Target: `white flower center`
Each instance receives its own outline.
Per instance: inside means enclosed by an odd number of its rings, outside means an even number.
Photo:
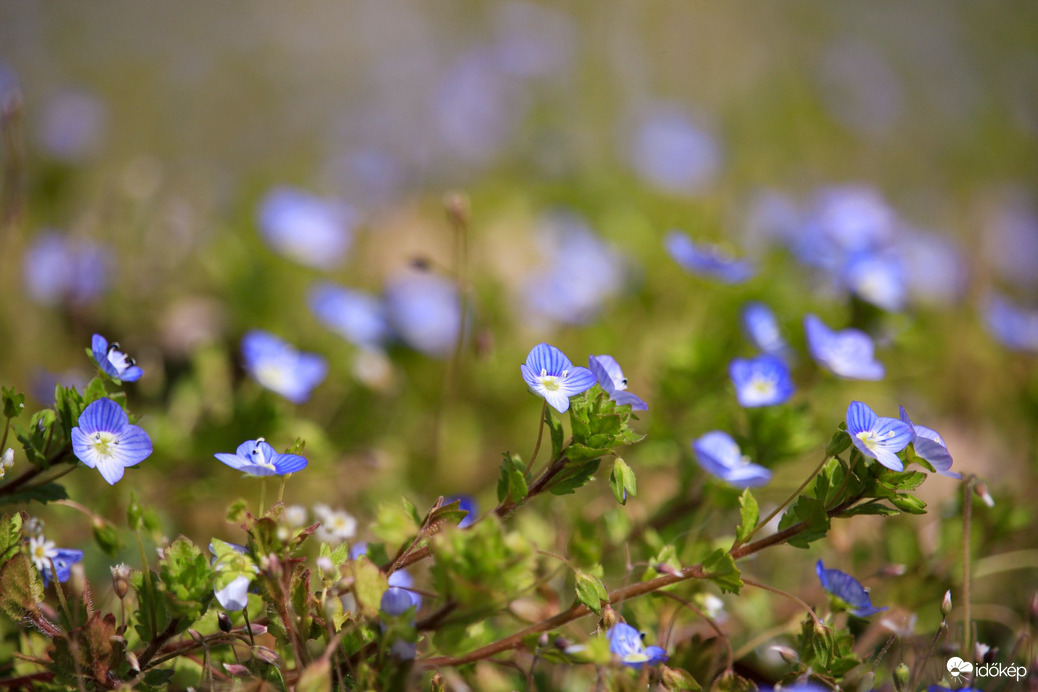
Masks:
[[[548,375],[546,369],[542,369],[538,380],[545,390],[550,392],[559,390],[561,386],[561,380],[565,378],[568,371],[563,371],[561,375],[559,376]]]
[[[759,376],[755,376],[749,385],[751,390],[758,396],[762,398],[774,396],[776,388],[776,382],[772,379]]]
[[[857,434],[856,437],[870,450],[874,450],[877,446],[879,441],[874,431],[864,431]]]
[[[109,457],[113,456],[114,452],[113,446],[118,446],[119,440],[115,434],[107,431],[99,431],[94,433],[91,439],[92,444],[96,453],[102,456]]]

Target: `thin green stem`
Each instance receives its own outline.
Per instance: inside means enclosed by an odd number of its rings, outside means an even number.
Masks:
[[[70,634],[76,629],[76,624],[72,618],[72,614],[62,587],[58,579],[57,572],[53,560],[49,559],[47,561],[50,567],[50,571],[51,575],[54,579],[54,584],[58,599],[67,621]]]
[[[284,491],[287,483],[287,476],[282,476],[281,481],[279,486],[277,502],[281,503],[283,500]]]
[[[748,578],[744,574],[739,577],[746,584],[758,588],[775,593],[795,602],[807,612],[812,619],[816,626],[821,626],[821,622],[810,606],[804,601],[792,594],[783,590],[764,584]]]
[[[539,452],[543,437],[543,432],[546,425],[545,420],[547,413],[547,400],[543,400],[542,407],[540,414],[538,435],[533,452],[527,465],[524,473],[529,476],[533,467],[536,458]]]
[[[11,418],[6,418],[3,434],[1,439],[0,437],[0,454],[5,449],[8,436],[11,424]]]
[[[749,541],[761,528],[765,526],[776,516],[794,501],[800,494],[820,472],[825,465],[832,457],[825,456],[821,462],[814,470],[786,500],[772,511],[766,518],[758,523],[742,543]]]
[[[972,508],[972,487],[976,476],[969,476],[963,484],[963,591],[964,613],[964,646],[963,655],[967,656],[967,661],[972,655],[972,624],[971,601],[971,530]]]
[[[262,517],[264,513],[265,499],[266,477],[262,477],[260,481],[259,508],[257,516]]]
[[[134,531],[141,557],[144,585],[149,598],[149,602],[152,607],[147,608],[151,635],[154,637],[158,635],[156,618],[153,606],[155,602],[154,586],[151,577],[150,568],[144,546],[140,529],[138,528]]]

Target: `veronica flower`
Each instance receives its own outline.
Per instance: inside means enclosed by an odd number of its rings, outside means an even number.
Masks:
[[[745,282],[754,275],[755,270],[750,262],[733,258],[725,254],[715,246],[694,243],[689,237],[677,231],[670,231],[665,238],[665,247],[668,253],[685,270],[695,274],[715,278],[725,283],[733,284]]]
[[[352,240],[352,231],[355,213],[346,205],[337,201],[324,199],[294,188],[278,187],[271,191],[262,202],[259,211],[259,224],[264,238],[274,250],[303,264],[321,269],[333,269],[346,254]]]
[[[528,355],[525,363],[520,365],[522,376],[533,392],[541,396],[560,413],[567,411],[570,404],[569,398],[590,389],[596,382],[595,375],[586,368],[576,366],[556,347],[541,343],[534,347]]]
[[[816,316],[809,314],[804,317],[805,332],[809,349],[814,359],[821,365],[840,377],[851,379],[878,380],[884,378],[885,370],[883,364],[874,358],[874,345],[872,339],[862,331],[852,328],[846,329],[838,332],[830,329]]]
[[[244,546],[212,538],[208,549],[214,554],[213,565],[215,572],[214,594],[221,606],[228,611],[244,610],[247,606],[249,588],[258,569]]]
[[[106,397],[89,404],[79,417],[77,426],[71,430],[71,439],[74,455],[88,467],[96,468],[110,485],[123,478],[125,468],[139,463],[152,454],[153,449],[151,440],[145,431],[138,426],[130,424],[126,413],[119,404]]]
[[[409,610],[415,607],[409,592],[401,588],[391,587],[384,592],[380,602],[380,613],[390,618],[396,618],[407,614]],[[415,643],[402,639],[398,639],[392,644],[391,654],[400,660],[410,660],[415,657],[416,647]],[[380,626],[383,632],[388,628],[383,622]]]
[[[850,256],[844,265],[841,274],[843,282],[849,290],[860,298],[885,310],[898,311],[904,308],[907,290],[907,285],[903,267],[899,258],[891,253],[867,252],[859,252]]]
[[[742,325],[747,336],[756,348],[765,353],[781,355],[788,351],[788,346],[780,331],[779,326],[774,314],[768,306],[759,302],[749,302],[742,309]]]
[[[886,607],[877,608],[872,605],[868,590],[859,582],[848,574],[836,569],[825,569],[823,561],[819,560],[816,565],[816,572],[823,588],[834,599],[837,606],[858,617],[864,618],[887,609]]]
[[[309,297],[309,304],[312,311],[324,325],[352,343],[364,347],[375,347],[387,338],[389,331],[384,308],[379,298],[365,292],[341,287],[330,283],[321,283],[310,290]]]
[[[71,571],[71,565],[83,561],[83,551],[63,548],[56,548],[54,543],[41,536],[30,538],[29,545],[30,557],[42,576],[45,588],[53,580],[63,583],[69,579]]]
[[[109,343],[101,334],[94,334],[92,338],[92,351],[94,360],[102,371],[114,380],[128,382],[136,382],[143,374],[143,370],[135,363],[134,359],[122,352],[117,342]]]
[[[612,356],[606,355],[597,356],[591,355],[589,359],[589,368],[596,378],[598,383],[611,399],[619,405],[630,405],[633,410],[647,410],[648,406],[642,399],[627,391],[627,381],[618,363]]]
[[[847,410],[846,419],[846,427],[853,444],[863,455],[876,460],[885,467],[898,472],[904,471],[904,465],[896,454],[902,450],[913,440],[914,432],[910,424],[894,418],[878,417],[872,409],[862,402],[852,401]]]
[[[258,476],[284,475],[299,471],[306,467],[309,462],[303,457],[298,455],[277,453],[263,438],[243,442],[237,449],[235,454],[219,453],[213,454],[217,459],[227,465],[248,475]]]
[[[618,657],[623,665],[639,670],[645,664],[654,665],[667,660],[668,656],[665,650],[657,646],[646,647],[638,630],[624,623],[617,623],[606,633],[610,643],[610,652]]]
[[[1005,346],[1013,350],[1038,353],[1038,311],[1021,309],[996,293],[986,299],[984,306],[984,321],[988,331]]]
[[[28,294],[36,302],[51,305],[62,303],[86,303],[100,296],[108,287],[112,254],[109,249],[92,241],[75,239],[57,231],[46,231],[36,236],[27,250],[23,262],[24,277]]]
[[[781,359],[773,355],[765,354],[752,359],[733,359],[729,366],[729,373],[735,387],[739,404],[744,407],[756,407],[780,404],[788,400],[796,392],[789,369]]]
[[[412,274],[393,279],[385,289],[385,308],[388,321],[394,333],[407,345],[430,356],[443,357],[451,353],[457,343],[460,333],[462,317],[461,304],[456,285],[447,279],[433,274]]]
[[[702,468],[733,486],[740,488],[754,487],[764,485],[771,479],[772,473],[767,468],[751,463],[748,457],[742,455],[737,443],[727,434],[721,431],[712,431],[693,441],[692,446],[697,460]]]
[[[956,479],[962,479],[962,474],[950,470],[953,460],[942,437],[935,431],[927,427],[913,424],[904,407],[900,406],[900,420],[912,428],[914,436],[912,442],[915,453],[931,464],[939,474]]]
[[[665,105],[649,113],[637,125],[630,153],[631,164],[637,174],[645,181],[664,192],[680,195],[691,195],[701,191],[716,178],[723,164],[723,152],[718,140],[675,107]]]
[[[422,601],[421,595],[411,590],[414,584],[414,580],[411,574],[405,569],[401,568],[394,571],[388,578],[387,582],[390,587],[395,587],[409,595],[413,605],[417,609],[421,607]],[[367,542],[359,542],[351,545],[349,551],[349,555],[350,559],[355,560],[362,555],[366,555],[368,546]],[[352,598],[352,594],[346,594],[345,598]],[[352,610],[352,608],[347,608],[347,610]]]
[[[313,507],[315,516],[321,524],[316,531],[317,539],[332,545],[338,545],[356,535],[357,519],[344,510],[333,510],[325,504],[318,504]]]
[[[265,331],[254,330],[247,333],[242,340],[242,350],[245,368],[253,378],[263,386],[285,397],[295,403],[302,403],[309,397],[310,391],[324,379],[327,371],[327,364],[324,358],[319,355],[299,352],[292,345]]]

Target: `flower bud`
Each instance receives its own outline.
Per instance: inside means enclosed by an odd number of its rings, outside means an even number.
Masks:
[[[875,673],[872,671],[868,671],[860,679],[856,687],[856,692],[872,692],[875,684]]]
[[[218,615],[218,625],[220,630],[225,633],[230,633],[232,629],[232,623],[229,616],[226,612],[221,611]]]
[[[601,626],[603,629],[608,630],[620,621],[617,615],[610,605],[606,604],[602,609]]]
[[[978,482],[973,487],[974,493],[981,498],[984,503],[989,507],[994,507],[995,504],[993,499],[989,492],[987,485],[983,482]]]
[[[237,677],[244,677],[249,675],[250,671],[246,666],[239,664],[223,663],[223,666],[228,674]]]
[[[770,649],[778,654],[787,664],[794,665],[798,664],[800,661],[799,655],[796,651],[789,647],[778,645],[770,646]]]
[[[952,600],[951,592],[949,589],[945,594],[941,606],[941,610],[942,616],[946,619],[951,612],[953,607]]]
[[[279,662],[280,658],[276,652],[264,646],[256,646],[251,650],[254,657],[268,664],[273,665],[277,664]]]
[[[894,670],[893,676],[896,690],[899,692],[907,692],[910,681],[910,671],[907,665],[902,661]]]
[[[459,227],[466,227],[470,221],[471,213],[471,205],[469,197],[464,191],[450,191],[444,196],[443,201],[448,217],[452,223]]]
[[[140,665],[138,660],[135,654],[131,651],[126,651],[126,659],[131,671],[135,675],[140,672]]]
[[[128,566],[123,563],[121,563],[114,566],[110,567],[113,583],[113,588],[117,597],[122,601],[128,593],[130,571]]]

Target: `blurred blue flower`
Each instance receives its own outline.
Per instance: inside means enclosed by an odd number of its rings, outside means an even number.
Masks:
[[[248,592],[252,580],[248,577],[244,575],[237,575],[230,579],[226,585],[221,588],[214,587],[214,594],[223,609],[229,611],[238,611],[243,610],[247,607],[248,599]]]
[[[915,425],[909,417],[905,408],[900,406],[900,420],[912,428],[913,432],[912,443],[916,454],[926,460],[936,469],[939,474],[956,479],[962,479],[962,474],[950,470],[953,460],[942,437],[935,431],[925,426]]]
[[[473,524],[478,517],[478,505],[475,499],[467,495],[454,495],[446,498],[444,502],[448,504],[458,500],[460,509],[468,512],[467,516],[462,519],[458,524],[458,528],[464,529]]]
[[[559,72],[569,65],[572,59],[575,29],[571,17],[558,9],[524,1],[511,0],[495,7],[494,15],[495,33],[494,51],[497,65],[503,73],[522,78],[531,78],[544,76]]]
[[[624,623],[617,623],[606,633],[610,643],[610,652],[617,657],[623,665],[639,670],[644,664],[653,665],[666,661],[669,657],[665,650],[657,646],[646,647],[638,630]]]
[[[257,476],[284,475],[299,471],[306,467],[309,462],[301,455],[277,453],[263,438],[243,442],[237,449],[235,454],[223,453],[217,453],[213,456],[223,463],[248,475]]]
[[[319,355],[299,352],[293,346],[270,333],[260,330],[253,330],[244,335],[241,346],[246,371],[262,386],[283,396],[295,403],[302,403],[307,400],[312,389],[324,379],[327,371],[327,364],[324,358]]]
[[[838,332],[831,329],[813,314],[807,314],[804,319],[805,332],[810,353],[818,363],[840,377],[851,379],[878,380],[884,378],[885,370],[884,365],[875,359],[873,341],[867,334],[857,329],[849,328]]]
[[[459,339],[462,319],[460,299],[456,285],[446,278],[432,274],[409,274],[392,279],[385,291],[385,307],[388,321],[395,335],[412,348],[433,357],[445,357],[451,353]]]
[[[79,89],[69,89],[57,93],[48,98],[40,116],[38,138],[43,149],[56,158],[66,161],[77,161],[98,152],[103,146],[108,117],[107,106],[95,94]]]
[[[595,376],[589,369],[572,365],[571,361],[558,349],[545,343],[541,343],[534,347],[528,355],[525,363],[520,365],[522,376],[533,392],[543,398],[560,413],[567,411],[570,405],[569,397],[582,393],[596,384]]]
[[[102,335],[95,333],[92,338],[92,349],[94,360],[102,371],[110,377],[118,381],[129,382],[136,382],[143,374],[143,370],[135,364],[134,360],[121,351],[118,342],[109,343]]]
[[[537,315],[559,323],[574,324],[586,323],[596,316],[604,302],[621,291],[624,281],[624,261],[615,249],[600,239],[579,215],[563,212],[556,212],[545,216],[541,223],[539,239],[543,254],[549,260],[547,266],[529,276],[523,284],[523,299],[526,308]]]
[[[756,348],[765,353],[776,355],[782,355],[788,352],[788,346],[782,335],[775,315],[766,304],[758,302],[749,302],[742,309],[742,322],[745,333]]]
[[[745,282],[755,274],[755,269],[750,261],[733,259],[714,246],[694,243],[687,235],[677,231],[669,231],[664,241],[667,252],[682,268],[692,273],[717,279],[725,283],[733,284]]]
[[[847,410],[846,417],[846,429],[854,445],[863,455],[876,460],[889,469],[900,472],[904,470],[904,465],[896,455],[912,441],[914,433],[910,424],[898,419],[886,417],[878,417],[872,409],[862,402],[852,401]]]
[[[411,590],[414,583],[413,577],[407,570],[402,568],[394,571],[387,579],[389,587],[396,587],[408,594],[412,602],[416,609],[420,608],[422,603],[422,598],[420,594]],[[366,555],[368,544],[365,542],[358,542],[350,545],[349,555],[350,559],[356,560],[359,556]]]
[[[108,287],[111,265],[111,254],[105,246],[88,240],[74,239],[57,231],[44,231],[34,238],[23,259],[23,272],[27,290],[30,297],[41,304],[54,305],[61,303],[86,303],[101,296]]]
[[[321,322],[347,340],[356,345],[364,347],[376,347],[388,337],[389,331],[384,308],[379,298],[365,292],[346,288],[330,283],[324,282],[313,287],[309,294],[309,304],[311,309]]]
[[[139,463],[152,454],[152,443],[146,432],[138,426],[130,424],[126,413],[121,406],[111,399],[103,398],[93,402],[86,407],[79,417],[77,425],[70,433],[74,455],[90,468],[96,468],[109,484],[114,484],[123,477],[125,468]]]
[[[837,569],[825,569],[821,559],[816,563],[816,572],[823,588],[835,600],[835,606],[847,610],[850,614],[863,618],[888,609],[886,607],[877,608],[872,605],[868,590],[851,576]]]
[[[1009,187],[999,192],[998,198],[992,209],[985,214],[980,238],[982,245],[981,251],[984,259],[1000,277],[1024,289],[1038,289],[1038,201],[1032,191],[1022,187]]]
[[[898,251],[903,261],[908,290],[914,299],[930,303],[952,303],[960,300],[967,290],[968,270],[967,263],[960,249],[947,237],[934,233],[915,229],[903,228],[897,239]]]
[[[778,357],[768,353],[751,359],[733,359],[729,366],[729,374],[735,387],[739,404],[744,407],[758,407],[782,404],[796,392],[788,366]]]
[[[1038,310],[1024,310],[997,294],[991,294],[985,299],[983,307],[985,325],[989,333],[1005,346],[1013,350],[1038,353]]]
[[[263,237],[274,250],[302,264],[320,269],[331,269],[338,265],[347,252],[352,240],[355,213],[346,204],[336,200],[324,199],[295,188],[283,186],[271,190],[261,203],[258,214],[258,220]]]
[[[889,206],[880,192],[869,184],[848,184],[821,188],[816,194],[810,218],[824,236],[844,252],[850,254],[862,251],[872,251],[885,247],[893,237],[897,220],[896,212]]]
[[[642,116],[636,124],[629,154],[630,163],[636,173],[646,182],[664,192],[677,195],[694,195],[701,192],[717,178],[723,163],[722,148],[716,137],[697,125],[676,107],[664,104]]]
[[[598,383],[611,399],[619,405],[630,405],[633,410],[647,410],[648,406],[642,399],[627,391],[627,381],[618,363],[612,356],[606,355],[597,356],[591,355],[589,359],[589,368],[596,378]]]
[[[971,687],[955,688],[950,688],[935,684],[928,687],[927,692],[983,692],[978,688]]]
[[[228,611],[240,611],[247,607],[249,590],[255,574],[259,571],[245,546],[220,540],[215,538],[210,541],[209,550],[213,554],[212,565],[215,571],[214,584],[214,594],[221,607]]]
[[[401,588],[391,586],[383,593],[380,603],[380,613],[393,619],[407,614],[414,606],[411,593]],[[398,639],[391,645],[391,654],[400,660],[409,660],[415,658],[416,644],[402,639]],[[384,633],[387,628],[383,622],[380,626]]]
[[[29,539],[29,552],[30,558],[43,577],[44,587],[48,586],[55,577],[58,582],[65,583],[69,578],[72,564],[82,561],[84,555],[82,551],[62,548],[56,548],[54,542],[47,540],[42,536],[37,536]]]
[[[712,431],[691,442],[698,462],[703,469],[731,485],[740,488],[756,487],[768,483],[772,476],[771,471],[764,467],[753,463],[742,454],[737,444],[728,434],[721,431]]]
[[[848,257],[840,274],[846,288],[863,300],[888,311],[899,311],[904,308],[907,290],[906,278],[900,258],[895,254],[888,252],[857,252]]]

